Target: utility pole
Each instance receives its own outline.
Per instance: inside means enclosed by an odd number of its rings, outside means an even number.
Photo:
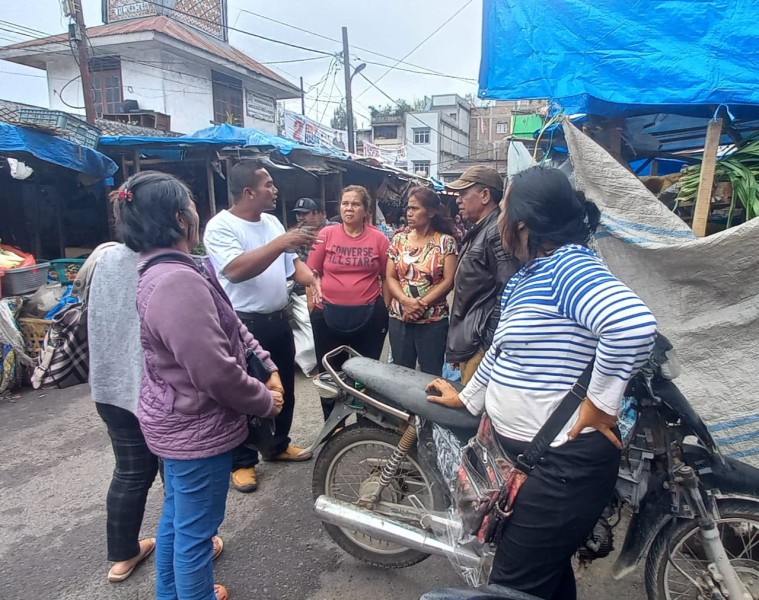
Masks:
[[[78,59],[82,84],[86,118],[87,122],[94,125],[95,121],[94,93],[92,87],[89,67],[86,37],[86,30],[81,0],[74,0],[74,19],[75,21],[73,30],[70,34],[72,38],[76,43],[78,51]]]
[[[304,84],[303,77],[300,77],[300,81],[301,103],[301,113],[304,117],[305,115],[305,99]]]
[[[345,83],[346,114],[348,145],[348,149],[351,154],[355,153],[355,142],[352,103],[350,62],[347,27],[342,27],[343,55]]]

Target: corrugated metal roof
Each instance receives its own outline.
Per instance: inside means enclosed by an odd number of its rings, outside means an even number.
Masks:
[[[300,90],[290,82],[241,51],[224,42],[214,40],[177,22],[164,15],[152,17],[125,21],[87,28],[87,34],[89,38],[99,38],[111,36],[145,32],[157,32],[231,62],[246,69],[267,77],[291,88],[296,96],[300,96]],[[68,42],[68,34],[60,34],[53,36],[40,38],[3,47],[4,50],[33,48],[53,43]]]

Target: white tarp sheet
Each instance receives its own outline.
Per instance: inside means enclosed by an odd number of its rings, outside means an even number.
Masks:
[[[564,129],[577,187],[602,210],[601,227],[597,236],[599,249],[611,270],[639,294],[656,315],[660,329],[674,344],[683,366],[683,372],[677,384],[707,424],[725,453],[759,467],[759,266],[759,219],[705,238],[696,239],[687,225],[653,196],[638,179],[592,140],[565,119]]]

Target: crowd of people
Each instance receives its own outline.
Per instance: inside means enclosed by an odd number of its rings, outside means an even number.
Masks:
[[[434,401],[490,415],[505,447],[517,453],[538,429],[596,347],[600,354],[587,400],[576,419],[568,424],[551,456],[551,465],[586,464],[579,474],[557,492],[555,471],[548,470],[520,495],[529,497],[515,513],[513,531],[498,548],[492,581],[552,598],[569,583],[568,559],[603,507],[599,503],[619,459],[612,425],[623,387],[646,352],[656,324],[643,304],[611,275],[586,244],[598,221],[597,209],[578,195],[560,172],[536,167],[519,176],[506,191],[501,177],[492,167],[474,166],[447,187],[456,195],[457,221],[434,190],[418,186],[407,191],[406,224],[390,238],[371,222],[375,202],[363,186],[346,186],[339,200],[339,219],[328,221],[320,204],[309,198],[298,199],[294,210],[299,224],[288,231],[272,214],[279,192],[264,164],[246,160],[230,170],[229,185],[234,204],[208,221],[203,238],[207,258],[190,256],[200,239],[199,220],[190,190],[172,175],[148,171],[130,177],[112,197],[123,242],[101,253],[91,285],[88,316],[92,395],[112,442],[116,465],[106,503],[109,582],[124,581],[149,554],[156,551],[156,597],[160,600],[227,599],[227,590],[213,581],[213,561],[224,548],[219,534],[229,486],[245,494],[258,488],[257,461],[308,461],[312,454],[294,445],[289,436],[295,408],[295,366],[310,374],[321,370],[324,354],[344,344],[378,360],[388,337],[393,363],[439,376],[446,364],[459,369],[465,389],[460,393],[440,378],[433,385],[441,394]],[[148,491],[159,472],[164,482],[165,497],[156,539],[138,539]],[[571,504],[584,518],[566,512],[540,525],[540,499],[551,496],[559,507]],[[636,352],[620,350],[617,332],[640,327]],[[548,551],[556,558],[532,570],[521,547],[534,548],[531,560]],[[577,293],[577,273],[593,273],[592,280]],[[599,290],[608,301],[595,312],[590,297]],[[550,290],[544,302],[530,296],[537,288]],[[481,388],[488,389],[484,406],[472,400]],[[333,400],[321,398],[325,420],[331,412]],[[573,533],[556,541],[556,532],[566,527]],[[624,304],[622,319],[608,302]],[[565,351],[548,352],[554,338]]]

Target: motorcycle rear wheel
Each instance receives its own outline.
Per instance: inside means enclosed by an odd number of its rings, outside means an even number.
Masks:
[[[666,527],[654,541],[647,558],[645,578],[648,600],[699,600],[710,596],[699,595],[699,588],[689,578],[697,581],[708,573],[707,562],[701,545],[697,520],[682,520],[673,527]],[[748,501],[730,500],[718,503],[720,518],[716,523],[729,559],[754,600],[759,600],[759,504]],[[686,576],[677,567],[686,572]],[[672,561],[668,558],[671,553]]]
[[[316,461],[312,483],[314,499],[324,495],[351,503],[356,503],[361,495],[376,484],[382,468],[390,458],[400,440],[400,434],[390,430],[358,424],[347,427],[336,434],[323,447]],[[363,534],[333,525],[324,523],[324,527],[332,539],[346,552],[357,559],[377,567],[390,569],[408,567],[428,558],[428,554],[370,537]],[[447,503],[439,475],[424,470],[413,447],[393,480],[381,495],[381,500],[411,506],[408,496],[414,493],[426,507],[432,510],[444,510]]]

